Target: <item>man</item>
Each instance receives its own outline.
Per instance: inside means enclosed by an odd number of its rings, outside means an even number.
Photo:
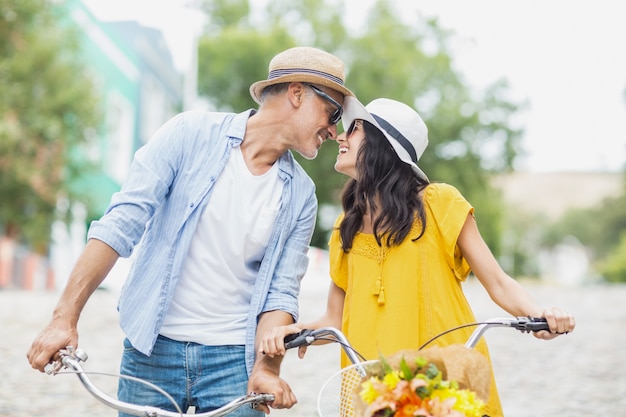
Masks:
[[[294,159],[290,149],[311,160],[326,139],[336,137],[336,124],[341,117],[344,96],[353,94],[344,85],[344,64],[337,57],[315,48],[295,47],[278,54],[270,61],[268,79],[254,83],[249,90],[260,108],[237,114],[210,112],[183,112],[166,123],[136,155],[127,180],[101,219],[90,226],[87,245],[73,269],[48,326],[36,338],[27,355],[32,367],[41,371],[60,348],[78,345],[77,322],[85,303],[112,268],[119,256],[128,257],[136,247],[137,255],[119,300],[120,324],[126,336],[120,373],[148,380],[169,392],[184,411],[193,405],[198,413],[213,409],[249,391],[275,394],[271,408],[290,408],[297,401],[289,386],[279,378],[280,359],[256,356],[256,336],[275,326],[289,324],[297,320],[299,286],[308,264],[307,252],[316,219],[317,202],[312,181]],[[117,393],[121,400],[172,409],[166,398],[144,386],[121,379]],[[261,412],[242,408],[239,415],[257,415]],[[260,409],[269,414],[269,408],[261,405]]]

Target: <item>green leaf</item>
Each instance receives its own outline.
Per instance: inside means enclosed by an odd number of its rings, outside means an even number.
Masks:
[[[400,370],[402,377],[402,379],[409,381],[414,377],[414,375],[404,358],[403,357],[400,363]]]
[[[438,375],[440,379],[441,378],[441,374],[438,369],[436,365],[432,363],[430,363],[427,368],[426,373],[427,378],[431,379],[435,379]]]
[[[381,363],[384,374],[387,374],[393,372],[394,370],[388,362],[386,358],[379,352],[379,356],[380,362]]]

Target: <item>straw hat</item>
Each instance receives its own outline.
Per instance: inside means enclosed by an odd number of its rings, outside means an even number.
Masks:
[[[359,119],[368,121],[381,131],[392,146],[401,161],[411,166],[418,175],[428,181],[426,174],[418,167],[417,163],[428,145],[428,128],[417,112],[409,106],[396,100],[384,98],[375,99],[366,106],[361,103],[354,97],[345,97],[342,121],[345,131],[355,119]]]
[[[268,79],[256,82],[250,86],[250,93],[255,102],[260,103],[261,94],[264,88],[271,85],[287,82],[306,82],[328,87],[339,92],[345,96],[354,96],[352,92],[344,86],[345,77],[344,70],[344,63],[338,57],[319,49],[311,47],[294,47],[280,53],[270,61]]]

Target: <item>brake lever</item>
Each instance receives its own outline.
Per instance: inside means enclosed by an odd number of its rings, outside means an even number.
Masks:
[[[46,374],[51,375],[56,375],[59,371],[65,367],[63,360],[66,357],[71,357],[83,362],[88,359],[88,355],[84,351],[79,349],[75,350],[73,346],[68,346],[64,349],[59,349],[59,359],[51,362],[45,365],[44,370]]]

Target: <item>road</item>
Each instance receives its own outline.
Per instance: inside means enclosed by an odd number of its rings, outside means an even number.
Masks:
[[[529,292],[544,306],[558,305],[574,313],[577,320],[577,331],[552,341],[545,341],[508,329],[494,329],[486,334],[506,417],[544,416],[549,417],[626,416],[626,326],[626,286],[614,285],[564,286],[524,283]],[[49,376],[32,370],[26,361],[25,354],[32,340],[49,319],[59,294],[55,292],[33,292],[0,290],[0,321],[4,335],[0,340],[0,416],[22,417],[115,416],[114,412],[91,397],[72,375]],[[118,327],[116,309],[117,291],[99,289],[90,300],[79,323],[81,348],[88,352],[90,357],[84,367],[91,371],[117,373],[119,363],[122,335]],[[311,348],[303,360],[298,359],[295,352],[289,352],[283,363],[283,375],[295,391],[300,401],[292,410],[273,410],[272,416],[316,416],[316,394],[324,381],[338,370],[338,347],[327,345]],[[301,309],[302,320],[314,319],[325,307],[327,279],[323,274],[311,274],[304,280]],[[476,280],[470,280],[464,287],[478,319],[506,316],[498,307],[494,306]],[[117,382],[115,378],[93,375],[94,380],[104,391],[114,395]]]

